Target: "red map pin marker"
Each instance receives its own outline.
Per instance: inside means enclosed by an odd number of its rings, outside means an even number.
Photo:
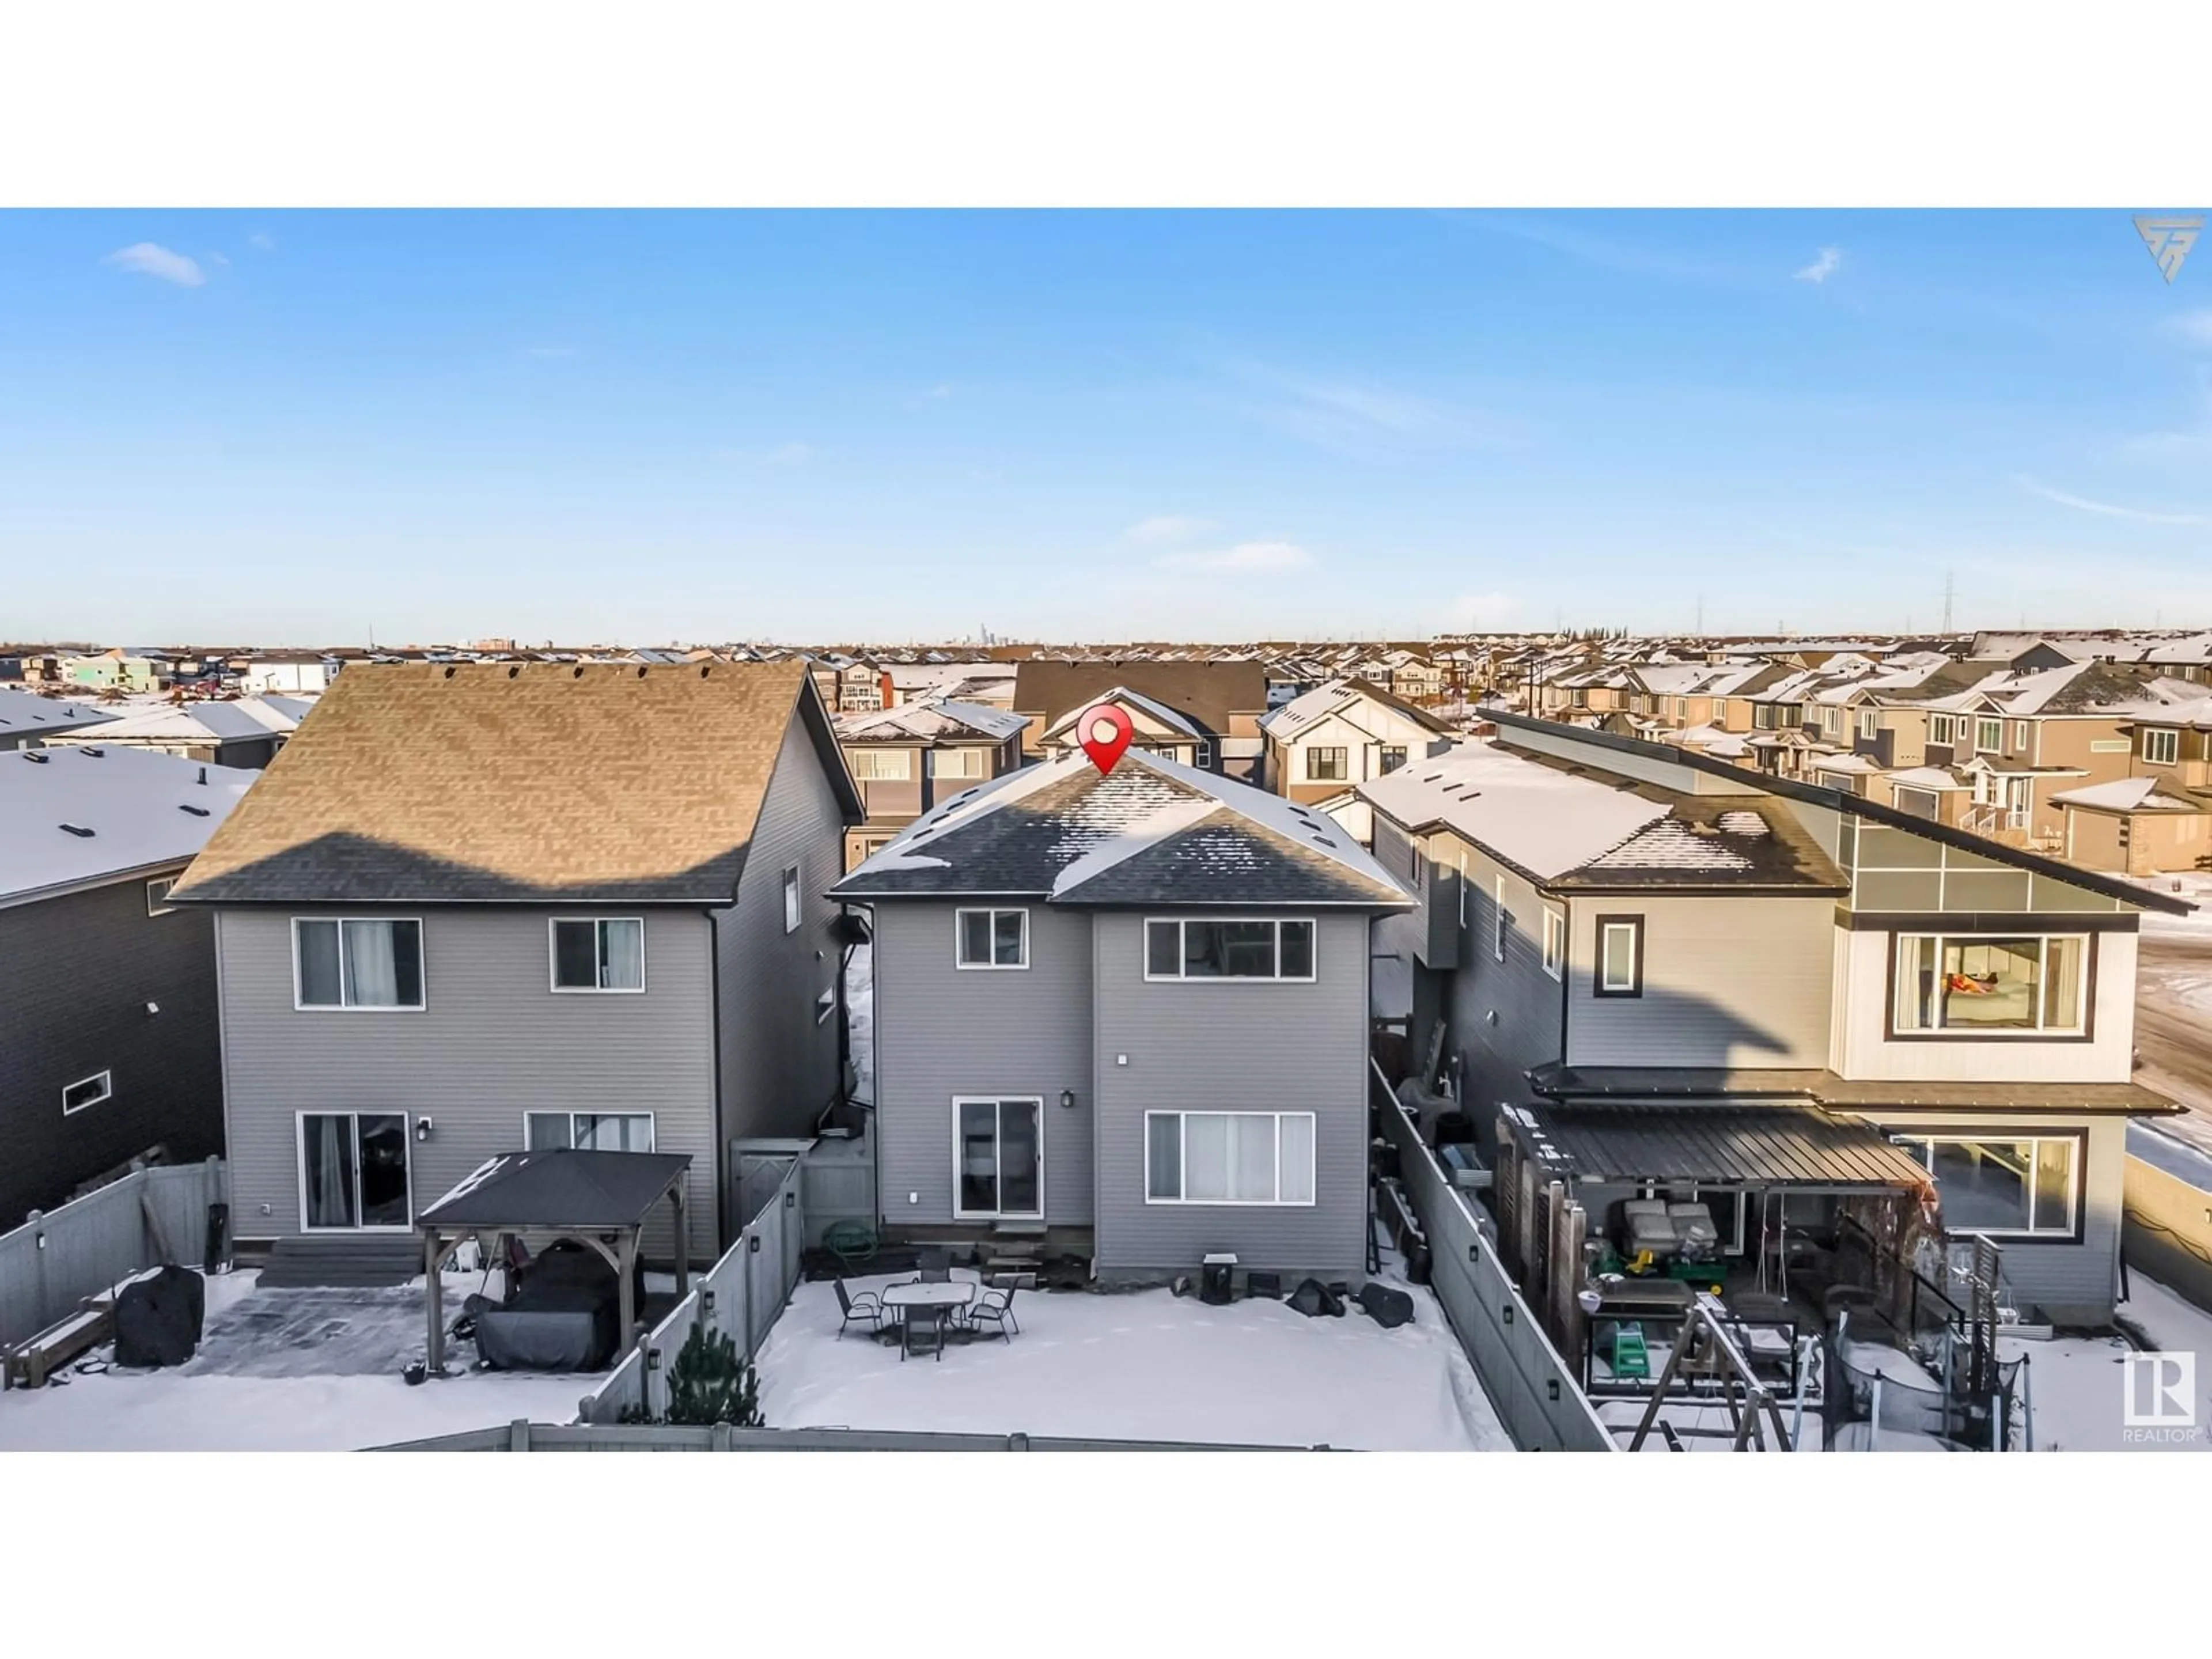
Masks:
[[[1127,716],[1117,707],[1103,703],[1085,710],[1078,721],[1077,731],[1081,745],[1102,775],[1109,774],[1133,739],[1133,727]]]

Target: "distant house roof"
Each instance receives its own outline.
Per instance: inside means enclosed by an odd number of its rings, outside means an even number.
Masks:
[[[31,692],[9,688],[0,688],[0,737],[15,738],[28,732],[41,740],[57,733],[110,722],[117,717],[85,702],[47,698]]]
[[[97,729],[76,733],[67,741],[126,744],[168,742],[212,744],[264,738],[292,732],[313,705],[310,701],[281,697],[255,697],[167,705],[125,714]]]
[[[903,703],[884,710],[858,712],[841,716],[836,723],[839,741],[848,743],[984,740],[1002,741],[1020,732],[1026,723],[1020,715],[985,705],[945,699]]]
[[[1372,683],[1358,679],[1336,679],[1310,690],[1273,711],[1260,722],[1262,731],[1280,741],[1291,741],[1298,732],[1363,700],[1376,703],[1438,735],[1449,735],[1453,729],[1433,713],[1407,702]]]
[[[1018,665],[1012,707],[1018,711],[1053,720],[1091,705],[1101,694],[1119,686],[1176,711],[1207,734],[1226,733],[1233,714],[1259,715],[1267,710],[1267,676],[1260,663],[1128,661],[1065,662],[1029,659]]]
[[[860,801],[804,665],[358,665],[340,677],[270,769],[244,811],[207,847],[176,892],[179,899],[222,902],[628,902],[728,904],[735,896],[764,793],[791,722],[800,719],[851,823],[862,821]]]
[[[1065,734],[1087,708],[1108,702],[1123,702],[1170,731],[1179,732],[1197,738],[1221,731],[1222,727],[1206,728],[1176,709],[1119,684],[1094,696],[1086,703],[1063,712],[1043,729],[1042,737],[1054,738]]]
[[[184,758],[129,749],[72,746],[0,753],[0,905],[23,902],[191,858],[204,847],[260,775],[254,771],[208,765]]]
[[[2131,777],[2057,793],[2051,797],[2051,804],[2119,812],[2146,811],[2204,812],[2211,809],[2204,802],[2163,792],[2160,779],[2154,777]]]
[[[836,885],[832,896],[862,898],[972,895],[1037,896],[1050,902],[1085,905],[1299,904],[1404,908],[1411,902],[1400,885],[1328,816],[1266,792],[1133,749],[1106,775],[1079,753],[1035,765],[964,793],[927,814]]]

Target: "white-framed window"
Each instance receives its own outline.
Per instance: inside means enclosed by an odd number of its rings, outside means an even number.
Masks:
[[[1942,714],[1932,714],[1929,716],[1927,742],[1937,745],[1955,745],[1959,734],[1959,720],[1957,716]]]
[[[425,1006],[422,921],[414,918],[295,917],[293,923],[296,1011],[422,1011]]]
[[[178,878],[173,876],[150,879],[145,884],[146,908],[149,917],[156,917],[174,913],[175,908],[166,902]]]
[[[1378,775],[1387,775],[1404,767],[1407,762],[1407,749],[1403,745],[1383,745],[1380,748],[1378,762]]]
[[[412,1225],[409,1125],[404,1113],[297,1113],[301,1222],[304,1231],[407,1231]]]
[[[2179,732],[2176,728],[2147,727],[2142,732],[2142,755],[2146,763],[2171,767],[2178,763]]]
[[[908,749],[856,746],[847,752],[854,776],[857,781],[907,781],[912,780],[914,751]]]
[[[2025,751],[2032,746],[2032,734],[2030,723],[2021,720],[2014,720],[2012,726],[2014,750]]]
[[[954,1164],[953,1214],[957,1217],[1042,1218],[1042,1097],[955,1097],[953,1101]]]
[[[525,1145],[527,1151],[575,1150],[652,1153],[655,1149],[655,1118],[652,1111],[597,1113],[580,1111],[537,1111],[525,1113]]]
[[[1148,1111],[1146,1115],[1146,1201],[1149,1204],[1306,1206],[1315,1204],[1315,1113]]]
[[[782,870],[782,896],[784,932],[787,934],[797,931],[801,924],[802,912],[799,865],[794,863]]]
[[[982,747],[965,746],[937,749],[928,751],[929,775],[933,778],[981,779],[988,775],[987,752]]]
[[[1634,997],[1641,995],[1644,969],[1644,919],[1639,916],[1597,917],[1598,974],[1594,988],[1595,995],[1608,997]]]
[[[956,911],[956,967],[964,969],[1027,969],[1028,965],[1028,911],[1022,908],[963,908]]]
[[[1824,728],[1830,732],[1838,732],[1841,728],[1842,713],[1840,708],[1833,705],[1826,705],[1820,709],[1820,719]]]
[[[1858,729],[1860,737],[1870,742],[1876,738],[1881,729],[1881,717],[1877,709],[1867,708],[1861,711],[1858,719]]]
[[[634,917],[609,918],[553,918],[549,924],[551,989],[557,993],[641,993],[646,988],[642,918]]]
[[[1310,781],[1344,781],[1348,780],[1348,748],[1340,746],[1310,746],[1305,750],[1306,779]]]
[[[64,1115],[70,1115],[112,1098],[112,1073],[104,1071],[66,1085],[61,1091],[61,1109]]]
[[[1567,919],[1565,914],[1547,905],[1544,909],[1542,963],[1545,971],[1555,980],[1563,979],[1566,951]]]
[[[1963,935],[1901,934],[1896,939],[1893,1030],[1905,1036],[1942,1032],[1960,1036],[2079,1035],[2085,1030],[2091,972],[2087,935]]]
[[[2004,1237],[2074,1236],[2080,1205],[2082,1140],[2076,1135],[2010,1134],[1986,1132],[1974,1137],[1904,1132],[1892,1136],[1929,1170],[1939,1195],[1942,1223],[1948,1232]]]
[[[1974,748],[1976,752],[2002,752],[2004,721],[1999,717],[1987,716],[1974,718]]]
[[[1220,980],[1309,981],[1315,980],[1315,923],[1311,919],[1208,918],[1183,920],[1148,919],[1146,923],[1146,953],[1145,978],[1149,981]]]

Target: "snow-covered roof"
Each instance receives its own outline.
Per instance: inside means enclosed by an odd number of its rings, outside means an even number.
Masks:
[[[1391,817],[1411,827],[1439,821],[1540,878],[1579,867],[1668,813],[1668,805],[1641,798],[1610,784],[1542,764],[1489,743],[1460,744],[1444,755],[1361,783],[1357,793]]]
[[[0,754],[0,904],[22,902],[135,871],[189,860],[199,851],[259,774],[140,750],[91,746],[58,746]]]
[[[2130,777],[2057,793],[2050,797],[2053,804],[2123,811],[2204,811],[2206,808],[2201,804],[2161,793],[2159,787],[2161,781],[2154,777]]]
[[[95,731],[81,732],[69,740],[78,743],[141,743],[171,742],[214,744],[290,733],[313,706],[312,701],[279,696],[257,697],[173,704],[125,715]]]
[[[1950,770],[1934,767],[1899,769],[1888,774],[1893,784],[1925,791],[1949,792],[1971,790],[1973,786]]]
[[[27,732],[40,740],[58,732],[111,721],[117,717],[87,702],[45,697],[28,691],[0,686],[0,738],[18,742]]]
[[[982,704],[949,699],[930,699],[901,704],[887,709],[854,713],[840,717],[836,722],[839,740],[854,742],[917,740],[923,741],[967,737],[1001,741],[1019,732],[1026,723],[1023,716]]]

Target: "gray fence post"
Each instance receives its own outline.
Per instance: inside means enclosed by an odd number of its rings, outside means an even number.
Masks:
[[[531,1424],[526,1418],[511,1421],[506,1450],[512,1452],[527,1452],[531,1450]]]
[[[47,1243],[44,1228],[45,1216],[41,1210],[32,1210],[25,1220],[33,1237],[33,1278],[36,1288],[37,1323],[33,1327],[33,1332],[43,1329],[54,1322],[55,1316],[50,1305],[46,1258]]]

